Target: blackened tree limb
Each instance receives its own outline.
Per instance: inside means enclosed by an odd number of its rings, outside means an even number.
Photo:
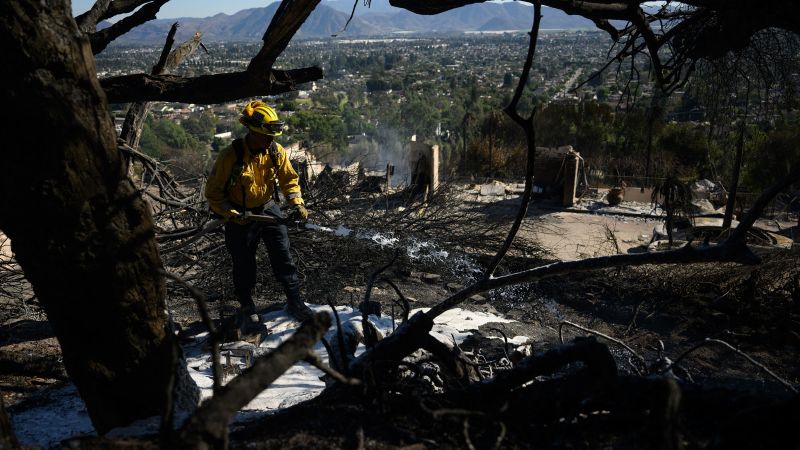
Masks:
[[[522,128],[526,136],[527,154],[525,186],[516,218],[503,244],[490,263],[485,272],[485,277],[490,278],[510,248],[521,225],[527,214],[528,207],[532,194],[535,158],[535,133],[533,122],[535,111],[526,119],[521,117],[517,109],[524,89],[528,82],[535,53],[541,19],[541,0],[534,0],[534,15],[527,55],[523,67],[523,71],[510,104],[503,111]]]
[[[284,0],[280,4],[263,37],[264,45],[248,66],[247,71],[253,74],[265,77],[269,75],[275,60],[284,50],[292,38],[314,9],[319,4],[320,0]]]
[[[592,2],[577,0],[541,0],[543,5],[562,10],[571,15],[580,15],[592,19],[602,19],[627,20],[629,3],[639,4],[639,1],[628,2],[624,1],[605,2],[601,0]],[[436,1],[414,0],[390,0],[391,5],[408,10],[415,13],[425,15],[434,15],[471,4],[484,2],[488,0],[448,0]],[[526,3],[534,3],[530,0]]]
[[[348,374],[352,376],[363,378],[363,374],[374,362],[383,360],[398,361],[412,353],[425,344],[426,337],[433,327],[433,319],[426,314],[420,312],[413,316],[399,327],[390,335],[378,342],[373,348],[369,349],[350,362]]]
[[[149,110],[150,102],[135,102],[130,105],[123,123],[120,138],[126,142],[131,148],[138,148],[144,121]],[[176,21],[171,27],[166,39],[160,58],[152,70],[151,75],[159,75],[165,72],[167,60],[174,43],[174,37],[177,31],[178,24]]]
[[[162,51],[158,61],[151,71],[151,74],[156,75],[171,71],[175,67],[167,67],[167,62],[171,53],[175,40],[175,36],[180,23],[174,22],[169,31]],[[176,65],[182,61],[177,61]]]
[[[97,24],[100,19],[108,10],[111,0],[98,0],[87,12],[76,17],[76,22],[80,30],[85,33],[95,33]]]
[[[101,20],[111,18],[117,15],[124,14],[132,12],[141,6],[154,0],[113,0],[109,6],[105,14],[101,16]]]
[[[100,83],[110,103],[124,103],[140,101],[177,101],[187,103],[207,104],[220,103],[235,99],[278,94],[295,90],[297,85],[321,79],[323,75],[321,68],[316,67],[288,70],[272,70],[272,80],[258,78],[247,72],[226,73],[189,78],[172,75],[161,75],[137,74],[101,79]]]
[[[163,274],[167,277],[178,283],[188,290],[195,300],[203,322],[209,332],[209,338],[211,345],[212,363],[213,385],[215,394],[221,390],[223,373],[220,361],[220,347],[223,337],[220,331],[216,328],[210,314],[205,294],[201,291],[178,276],[164,270]]]
[[[593,378],[607,382],[613,380],[617,375],[616,363],[607,346],[598,342],[593,338],[578,338],[572,342],[524,359],[517,364],[513,370],[500,372],[494,377],[482,383],[473,385],[471,389],[486,397],[508,393],[540,376],[547,376],[552,375],[569,364],[576,362],[583,362],[585,369],[592,374]]]
[[[390,0],[390,4],[393,6],[405,9],[414,13],[424,15],[433,15],[471,4],[479,3],[483,3],[488,0],[446,0],[434,2],[419,0]]]
[[[747,233],[773,198],[782,191],[786,189],[790,186],[800,181],[800,165],[795,165],[788,175],[771,186],[760,195],[742,219],[737,227],[732,233],[728,241],[735,242],[744,242]]]
[[[425,334],[422,344],[422,348],[434,355],[443,363],[445,368],[449,369],[456,378],[468,384],[479,380],[479,376],[474,368],[475,363],[469,360],[461,351],[457,345],[449,345],[429,334]]]
[[[328,329],[331,323],[330,315],[326,313],[318,313],[301,325],[297,332],[269,354],[256,360],[253,366],[231,381],[216,395],[201,405],[187,421],[179,433],[180,444],[185,448],[208,448],[209,444],[214,446],[225,440],[229,423],[235,413],[273,383],[276,379],[297,362],[307,357],[310,351]]]
[[[143,6],[133,14],[100,31],[91,34],[89,38],[90,40],[93,54],[97,54],[103,51],[108,45],[112,41],[128,32],[137,26],[154,19],[162,6],[170,0],[156,0]]]
[[[744,243],[736,242],[727,242],[721,245],[695,248],[690,245],[671,251],[630,254],[621,254],[570,261],[562,261],[503,276],[480,281],[454,294],[432,308],[426,314],[434,318],[464,301],[472,295],[501,287],[520,283],[537,281],[547,278],[568,273],[588,271],[612,267],[645,265],[650,264],[678,264],[712,262],[730,262],[744,264],[756,264],[760,262],[759,258],[749,250]]]

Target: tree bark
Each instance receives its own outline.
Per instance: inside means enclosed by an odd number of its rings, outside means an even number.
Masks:
[[[26,0],[0,3],[0,40],[4,43],[6,72],[14,82],[2,85],[4,152],[4,173],[0,180],[0,200],[3,206],[0,227],[11,239],[15,255],[42,304],[62,348],[65,367],[84,400],[95,429],[101,433],[134,420],[160,414],[168,397],[166,391],[174,363],[174,336],[166,332],[165,287],[150,211],[128,178],[115,142],[115,135],[105,97],[97,81],[90,45],[72,19],[69,2]],[[185,386],[193,383],[185,376],[175,380],[177,392],[186,392]],[[26,129],[34,129],[29,136],[20,132]]]

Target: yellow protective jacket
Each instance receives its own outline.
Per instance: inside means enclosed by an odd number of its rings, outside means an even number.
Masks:
[[[226,196],[225,188],[231,177],[231,173],[236,163],[236,154],[233,144],[223,149],[218,156],[207,182],[205,190],[205,195],[213,212],[226,217],[231,216],[231,209],[236,209],[244,206],[249,209],[263,205],[273,198],[274,186],[274,181],[276,177],[284,196],[291,205],[303,204],[298,176],[288,160],[285,149],[281,145],[276,143],[277,152],[276,157],[277,167],[274,167],[269,154],[269,149],[260,154],[253,154],[247,145],[246,141],[242,139],[244,165],[241,176],[229,188]],[[245,197],[242,198],[243,184]],[[245,212],[238,209],[239,213]]]

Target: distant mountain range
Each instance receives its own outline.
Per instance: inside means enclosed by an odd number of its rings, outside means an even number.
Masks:
[[[435,32],[494,31],[527,30],[531,25],[533,8],[516,2],[473,4],[433,16],[418,15],[389,5],[388,0],[373,0],[370,8],[365,7],[360,0],[354,17],[344,32],[344,26],[348,19],[355,0],[331,0],[320,3],[297,33],[298,38],[328,37],[334,34],[344,38],[403,32]],[[132,30],[116,41],[120,43],[134,43],[151,44],[163,42],[171,24],[177,21],[181,24],[176,40],[188,39],[196,31],[202,31],[205,42],[220,41],[254,41],[261,40],[268,24],[280,4],[276,2],[264,7],[243,10],[231,15],[219,14],[204,18],[159,19],[148,22]],[[595,25],[590,21],[578,16],[570,16],[559,10],[544,7],[541,29],[592,29]]]

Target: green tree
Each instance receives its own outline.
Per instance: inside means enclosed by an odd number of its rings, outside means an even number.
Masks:
[[[287,122],[294,137],[301,137],[315,143],[327,143],[335,150],[340,151],[346,147],[347,143],[347,135],[344,122],[339,114],[334,114],[318,111],[299,111],[288,118]]]
[[[216,128],[216,121],[213,115],[208,112],[204,112],[198,115],[190,117],[182,122],[181,126],[186,132],[190,136],[202,142],[210,143],[213,140]]]
[[[162,119],[151,124],[152,130],[164,144],[170,147],[178,149],[196,149],[200,147],[199,141],[194,137],[187,133],[186,130],[172,120]]]
[[[143,125],[143,127],[140,142],[140,148],[143,153],[158,159],[163,159],[163,152],[166,145],[153,131],[148,120]]]
[[[743,175],[743,181],[749,190],[758,191],[762,190],[779,179],[788,175],[791,166],[800,160],[800,124],[796,117],[788,120],[784,119],[777,122],[775,129],[765,133],[751,132],[745,158],[745,165]]]
[[[695,177],[699,174],[706,159],[707,149],[707,142],[704,129],[689,123],[669,123],[661,131],[656,144],[656,149],[674,158],[679,167],[677,167],[679,175],[689,177]]]

